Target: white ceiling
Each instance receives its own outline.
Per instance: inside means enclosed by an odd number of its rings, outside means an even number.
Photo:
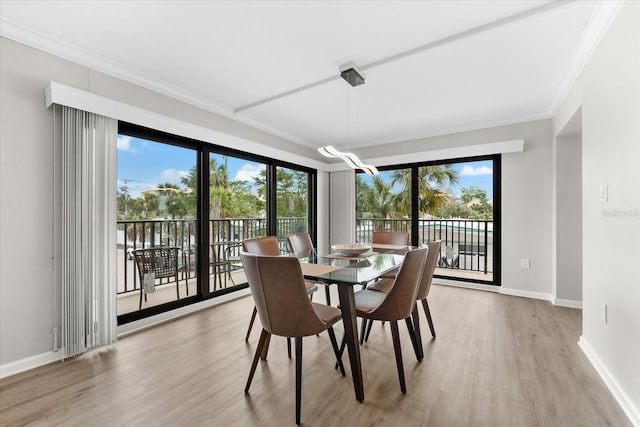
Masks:
[[[91,1],[1,1],[0,8],[2,35],[250,124],[313,148],[333,143],[338,149],[392,142],[452,132],[550,117],[590,52],[598,38],[589,34],[604,3],[593,1],[554,2],[542,1],[279,2]],[[339,66],[351,61],[365,68],[366,84],[353,89],[338,76]],[[250,108],[243,107],[307,85],[313,86]]]

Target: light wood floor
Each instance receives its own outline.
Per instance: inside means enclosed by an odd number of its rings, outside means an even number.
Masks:
[[[438,338],[431,340],[422,314],[425,361],[417,364],[404,324],[400,328],[408,392],[403,396],[399,388],[389,325],[375,324],[369,342],[361,349],[364,368],[365,402],[356,402],[349,373],[343,378],[333,368],[334,362],[328,335],[304,338],[302,424],[324,426],[621,426],[631,425],[576,343],[580,334],[581,311],[555,307],[546,302],[466,289],[434,285],[429,298]],[[256,327],[248,344],[243,340],[253,302],[248,296],[124,338],[109,348],[70,360],[35,369],[0,381],[0,425],[135,425],[269,426],[294,425],[294,361],[287,358],[284,338],[273,337],[268,361],[259,363],[249,396],[243,390],[260,329]]]

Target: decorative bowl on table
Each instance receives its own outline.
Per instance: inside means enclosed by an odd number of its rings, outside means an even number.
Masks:
[[[358,256],[370,251],[373,248],[369,245],[355,243],[357,244],[340,244],[332,245],[331,247],[333,251],[346,256]]]

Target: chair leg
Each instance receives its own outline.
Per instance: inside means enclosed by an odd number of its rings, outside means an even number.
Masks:
[[[421,338],[421,334],[419,314],[418,309],[417,302],[416,302],[412,311],[412,317],[416,340],[418,351],[419,349],[419,354],[415,354],[419,362],[423,361],[424,355],[423,346]]]
[[[251,317],[248,329],[246,334],[245,341],[248,341],[255,319],[257,313],[257,309],[254,304],[254,306],[253,311]]]
[[[292,355],[291,342],[291,338],[289,337],[287,337],[287,345],[288,357],[290,360]]]
[[[140,310],[142,305],[143,291],[143,287],[142,287],[143,285],[141,284],[140,294],[139,309]],[[145,302],[146,300],[146,294],[145,296]]]
[[[295,337],[296,367],[296,424],[300,424],[301,412],[301,403],[302,373],[302,337]]]
[[[346,337],[344,334],[343,336],[340,347],[338,353],[338,359],[341,360],[341,358],[344,352],[346,345]],[[338,369],[339,367],[339,365],[337,361],[334,369]]]
[[[369,338],[369,336],[371,332],[373,321],[374,320],[369,320],[368,322],[367,329],[365,337],[365,342],[367,342]]]
[[[366,331],[367,319],[363,318],[361,324],[361,329],[360,333],[361,333],[359,344],[360,343],[361,346],[364,342]]]
[[[400,385],[401,390],[403,394],[406,394],[406,388],[402,357],[399,335],[398,325],[396,320],[392,320],[394,321],[390,321],[394,348],[399,379]]]
[[[266,341],[263,346],[263,348],[261,354],[261,359],[266,361],[269,348],[271,335],[270,333],[267,337]]]
[[[267,331],[263,329],[261,334],[257,348],[254,356],[250,372],[246,385],[245,389],[245,393],[249,393],[249,389],[259,360],[264,346],[267,339],[268,335],[270,335]]]
[[[417,361],[421,362],[420,352],[417,341],[414,326],[413,328],[413,323],[411,319],[411,316],[407,317],[405,320],[407,327],[409,333],[416,357]]]
[[[433,338],[436,338],[436,335],[431,315],[427,300],[425,297],[424,299],[422,299],[423,308],[428,322],[431,333]]]
[[[338,347],[337,342],[335,335],[335,333],[332,327],[328,327],[328,332],[334,352],[336,356],[337,364],[340,369],[342,376],[346,375],[344,367],[341,358],[340,351]]]
[[[331,306],[330,294],[330,290],[329,286],[325,286],[325,290],[326,304],[329,306]]]

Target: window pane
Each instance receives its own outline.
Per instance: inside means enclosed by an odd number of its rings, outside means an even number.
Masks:
[[[211,292],[217,291],[246,282],[239,255],[242,240],[267,235],[266,208],[266,165],[234,157],[211,153],[209,158],[210,178],[210,218],[209,231],[210,249],[209,253],[210,267],[210,283],[209,288]]]
[[[378,175],[370,176],[363,173],[356,173],[356,238],[359,243],[371,243],[373,231],[394,231],[411,232],[411,169],[398,169],[387,171],[381,171]]]
[[[419,227],[419,242],[441,240],[441,250],[438,260],[436,274],[452,277],[488,281],[493,281],[493,160],[478,161],[426,166],[418,168],[421,181],[419,197],[420,214]]]
[[[276,226],[277,234],[281,249],[284,252],[288,251],[287,236],[289,234],[300,232],[309,232],[309,227],[308,220],[309,216],[308,205],[309,181],[309,173],[282,167],[276,167],[277,181],[277,192],[276,196],[277,204],[277,222]]]
[[[117,223],[118,267],[117,271],[118,289],[117,309],[119,315],[165,303],[187,296],[187,285],[189,295],[197,294],[196,242],[196,152],[192,150],[119,134],[117,158]],[[160,273],[156,270],[151,281],[155,286],[141,287],[141,280],[134,258],[134,250],[160,246],[178,247],[176,264],[178,281],[172,271],[165,277],[159,278]],[[174,269],[173,259],[168,268]]]

